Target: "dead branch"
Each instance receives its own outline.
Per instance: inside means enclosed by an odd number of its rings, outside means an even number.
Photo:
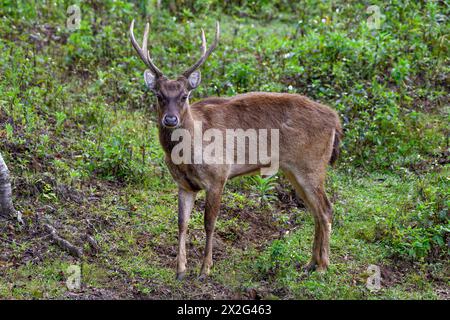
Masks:
[[[96,253],[100,252],[100,248],[97,242],[92,236],[88,235],[86,235],[85,238],[86,240],[89,244],[95,253]]]
[[[54,227],[48,224],[43,225],[50,234],[53,241],[59,246],[70,254],[76,257],[81,258],[83,255],[83,250],[80,248],[72,244],[68,241],[60,237]]]

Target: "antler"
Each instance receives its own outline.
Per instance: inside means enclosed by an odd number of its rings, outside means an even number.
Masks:
[[[149,50],[147,49],[147,45],[149,29],[149,23],[146,24],[143,40],[142,48],[140,47],[135,38],[133,33],[134,25],[135,20],[133,19],[130,26],[130,39],[133,46],[138,54],[142,60],[151,70],[154,74],[155,76],[159,77],[163,75],[161,71],[155,66],[150,56]]]
[[[192,72],[193,72],[201,66],[206,60],[212,52],[216,47],[219,41],[220,29],[219,22],[216,22],[216,30],[215,39],[213,43],[210,48],[206,51],[206,42],[204,30],[202,28],[202,45],[201,50],[202,54],[201,56],[196,63],[186,70],[183,74],[184,77],[188,78]]]

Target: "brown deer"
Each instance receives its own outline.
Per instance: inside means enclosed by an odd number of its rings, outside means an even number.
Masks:
[[[144,73],[144,79],[147,86],[157,97],[157,111],[160,143],[166,154],[165,160],[171,174],[178,185],[178,225],[179,229],[177,265],[177,279],[182,279],[186,272],[186,235],[188,223],[197,193],[201,190],[206,190],[206,202],[204,216],[204,225],[206,233],[206,242],[200,276],[203,280],[209,273],[212,263],[213,233],[220,206],[221,197],[226,181],[234,177],[258,172],[264,165],[259,162],[255,164],[204,164],[174,163],[171,156],[175,144],[171,138],[175,129],[184,129],[193,135],[195,122],[201,123],[203,131],[213,128],[225,133],[226,129],[277,129],[279,133],[279,166],[312,213],[315,221],[315,233],[311,260],[305,270],[325,271],[329,263],[329,245],[332,217],[332,208],[324,189],[327,165],[337,160],[342,131],[338,114],[328,107],[297,94],[252,92],[227,98],[210,97],[190,105],[189,100],[190,93],[199,86],[201,78],[199,68],[218,45],[220,30],[217,22],[215,40],[207,51],[205,36],[203,29],[201,34],[202,44],[200,58],[180,76],[173,80],[166,78],[153,62],[146,46],[150,26],[147,22],[141,48],[133,35],[134,19],[130,26],[130,40],[137,53],[148,68]]]

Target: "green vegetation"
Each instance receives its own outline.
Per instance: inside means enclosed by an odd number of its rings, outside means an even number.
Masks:
[[[12,173],[16,207],[23,213],[24,227],[8,222],[0,223],[0,298],[116,298],[131,297],[176,298],[358,299],[449,298],[449,104],[449,5],[441,1],[254,1],[161,1],[161,8],[156,10],[155,1],[5,1],[0,4],[0,149]],[[204,239],[201,195],[190,222],[188,253],[189,274],[185,282],[174,281],[177,235],[176,188],[165,165],[156,130],[153,98],[143,85],[144,65],[136,56],[128,40],[128,25],[136,17],[136,33],[140,39],[146,19],[151,23],[150,48],[156,63],[172,77],[197,58],[202,26],[211,42],[215,19],[221,20],[222,42],[202,68],[202,85],[194,94],[194,100],[212,95],[227,96],[250,91],[296,92],[331,106],[340,113],[345,131],[341,158],[335,168],[329,170],[327,190],[334,205],[335,215],[331,245],[331,266],[328,273],[306,275],[302,269],[310,255],[314,224],[282,174],[271,179],[239,178],[228,183],[217,227],[213,271],[207,284],[196,280]],[[45,219],[53,223],[63,237],[86,249],[84,259],[75,259],[52,243],[41,224]],[[71,292],[65,286],[68,265],[81,265],[83,290]],[[381,267],[382,289],[374,293],[366,288],[367,269],[372,263]],[[68,5],[77,4],[81,7],[81,27],[73,32],[66,27]],[[382,15],[379,29],[370,29],[366,7],[378,4]],[[100,248],[95,251],[84,238],[90,234]]]

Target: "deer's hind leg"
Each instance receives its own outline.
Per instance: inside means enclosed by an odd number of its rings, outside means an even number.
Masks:
[[[312,172],[304,173],[299,170],[294,170],[284,170],[286,175],[294,187],[313,215],[315,224],[315,230],[311,262],[306,267],[308,271],[325,271],[329,264],[329,243],[331,230],[332,214],[332,208],[324,190],[325,170],[322,172]]]

